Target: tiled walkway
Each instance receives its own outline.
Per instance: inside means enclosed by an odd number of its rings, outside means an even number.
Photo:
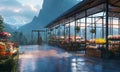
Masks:
[[[90,57],[84,56],[83,54],[79,54],[79,56],[77,55],[76,57],[76,53],[71,52],[67,52],[59,48],[50,46],[48,45],[39,46],[35,45],[32,45],[28,46],[21,46],[20,49],[20,53],[21,53],[19,57],[19,64],[18,69],[19,67],[19,72],[120,72],[120,60],[103,60]]]

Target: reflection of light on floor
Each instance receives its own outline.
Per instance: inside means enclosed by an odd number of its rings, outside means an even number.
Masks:
[[[72,72],[77,72],[79,71],[77,70],[82,70],[81,67],[82,69],[85,64],[85,59],[81,58],[72,58],[71,61],[71,68]],[[80,71],[80,72],[81,72],[82,71]]]
[[[77,68],[76,67],[72,67],[72,72],[77,72]]]
[[[32,58],[34,56],[31,54],[24,55],[26,54],[22,55],[21,56],[20,54],[19,59],[24,58]]]
[[[68,53],[69,52],[65,52],[57,55],[60,57],[69,57],[73,55]]]
[[[55,57],[60,57],[58,58],[65,57],[70,57],[72,55],[67,52],[65,52],[58,54],[59,53],[55,50],[40,50],[42,51],[35,50],[37,51],[32,51],[26,52],[20,55],[19,58],[19,59],[24,58],[35,58],[48,57],[52,57],[50,56]]]
[[[77,61],[85,61],[85,59],[81,58],[77,58]]]
[[[77,63],[76,62],[76,58],[72,58],[71,63],[71,68],[72,72],[77,72],[77,66],[76,68]]]
[[[75,63],[72,63],[71,66],[74,67],[78,64]]]
[[[73,57],[72,62],[76,62],[76,58],[74,58]]]
[[[20,68],[20,72],[27,72],[24,70],[29,70],[33,72],[35,71],[36,66],[35,62],[36,64],[36,59],[21,59],[20,62],[21,63],[20,66],[21,64]]]
[[[52,64],[51,66],[54,65],[52,66],[56,66],[57,63],[58,63],[57,60],[59,61],[59,59],[63,61],[61,62],[63,63],[59,64],[62,66],[61,72],[62,70],[63,68],[62,67],[64,67],[62,65],[65,65],[63,64],[65,60],[66,61],[70,58],[67,58],[73,55],[67,52],[62,51],[64,52],[58,52],[60,51],[53,49],[49,49],[47,50],[38,50],[28,51],[24,51],[24,53],[19,55],[19,63],[20,67],[19,65],[20,72],[36,72],[34,71],[39,70],[38,66],[39,67],[40,66],[46,67],[49,67],[49,65],[50,64],[53,63]],[[48,61],[48,62],[44,60],[42,59],[47,59]],[[45,62],[41,63],[39,63],[43,60]],[[39,68],[42,70],[44,70],[44,68],[42,69],[43,68]],[[56,62],[53,62],[55,59]],[[49,63],[49,64],[47,64],[45,63]],[[65,64],[66,66],[67,64],[68,63]],[[42,71],[40,72],[45,72],[43,71]],[[50,58],[50,62],[49,60]],[[52,59],[53,61],[51,61]],[[48,70],[47,72],[49,72]],[[42,65],[39,65],[40,64]],[[51,68],[53,67],[50,67]]]
[[[77,70],[76,64],[77,65],[78,64],[74,63],[71,63],[71,66],[72,72],[76,72]]]
[[[32,72],[34,72],[34,71],[36,67],[35,61],[36,62],[35,59],[33,59],[31,60],[35,60],[31,62],[31,64]]]

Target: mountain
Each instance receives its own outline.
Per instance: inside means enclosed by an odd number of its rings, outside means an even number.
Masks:
[[[16,29],[11,27],[15,27],[14,26],[7,24],[5,24],[5,30],[8,32],[12,33],[16,30],[13,29]]]
[[[30,35],[31,31],[35,29],[43,29],[45,25],[46,25],[50,22],[52,21],[59,16],[72,7],[80,1],[74,0],[44,0],[43,6],[41,11],[40,9],[40,11],[38,17],[35,16],[31,22],[19,28],[18,30],[22,32],[27,35]]]

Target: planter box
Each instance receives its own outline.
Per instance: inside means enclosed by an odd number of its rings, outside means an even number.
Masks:
[[[90,48],[87,48],[89,49],[86,49],[86,55],[90,56],[95,57],[101,58],[101,51],[97,49],[92,48],[94,49]]]

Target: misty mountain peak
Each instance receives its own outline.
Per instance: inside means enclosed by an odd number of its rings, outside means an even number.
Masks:
[[[30,33],[31,30],[36,29],[38,29],[45,28],[43,27],[52,21],[59,16],[72,7],[78,3],[80,1],[74,0],[44,0],[43,6],[39,13],[38,17],[35,16],[31,22],[25,25],[20,28],[19,27],[19,31],[23,31],[25,33]]]

